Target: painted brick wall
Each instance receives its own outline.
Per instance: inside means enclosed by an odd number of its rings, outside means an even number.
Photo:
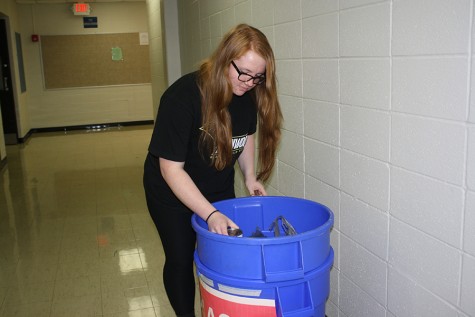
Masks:
[[[475,90],[472,57],[474,38],[472,0],[397,0],[389,1],[367,0],[225,0],[179,0],[183,70],[194,70],[199,60],[210,54],[226,30],[236,23],[247,22],[259,28],[268,36],[276,54],[280,97],[285,119],[285,127],[276,170],[269,185],[270,194],[304,197],[324,203],[334,211],[336,218],[331,244],[337,253],[331,275],[331,292],[327,307],[327,316],[398,317],[460,317],[475,316],[475,174],[475,102],[471,96]],[[242,192],[242,180],[235,185]]]

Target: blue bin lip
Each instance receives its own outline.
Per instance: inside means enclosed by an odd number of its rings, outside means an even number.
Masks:
[[[311,200],[293,197],[283,196],[252,196],[250,197],[245,197],[223,200],[215,203],[237,202],[246,200],[247,201],[259,201],[275,199],[280,199],[302,201],[313,204],[316,204],[325,208],[329,215],[328,219],[326,222],[314,229],[310,230],[291,236],[269,237],[264,238],[246,237],[232,237],[210,232],[209,230],[204,228],[198,224],[199,215],[193,214],[192,217],[192,226],[196,233],[205,237],[208,239],[234,244],[259,245],[263,244],[268,245],[286,243],[290,243],[310,239],[327,233],[333,225],[334,221],[334,216],[332,211],[326,206]]]
[[[261,279],[248,279],[229,276],[219,273],[210,269],[200,261],[199,257],[195,251],[194,259],[198,275],[203,275],[207,278],[220,283],[238,287],[261,288],[261,289],[268,288],[281,287],[294,284],[297,282],[301,282],[311,280],[321,275],[329,272],[334,263],[334,250],[330,246],[329,255],[321,265],[313,270],[306,273],[303,278],[297,279],[289,278],[288,280],[273,282],[268,282]]]

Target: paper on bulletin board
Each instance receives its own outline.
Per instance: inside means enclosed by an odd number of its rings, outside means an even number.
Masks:
[[[149,43],[148,32],[143,32],[139,33],[140,46],[141,45],[149,45]]]
[[[123,59],[122,49],[119,47],[112,47],[111,50],[112,56],[112,60],[115,61],[122,61]]]

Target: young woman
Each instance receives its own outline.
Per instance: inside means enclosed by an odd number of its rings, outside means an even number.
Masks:
[[[166,260],[163,272],[163,279],[168,298],[177,316],[194,316],[195,285],[193,271],[193,256],[196,239],[195,233],[190,223],[193,212],[206,221],[211,232],[227,235],[227,227],[238,227],[233,221],[215,209],[211,203],[221,200],[234,198],[234,165],[237,160],[245,180],[245,184],[250,195],[267,195],[262,182],[268,179],[274,166],[276,149],[280,138],[282,116],[276,92],[275,63],[273,52],[264,34],[255,28],[242,23],[227,33],[212,56],[202,63],[199,71],[185,75],[168,88],[162,96],[144,169],[144,185],[149,212],[157,228],[164,248]],[[258,173],[255,168],[255,147],[258,141]],[[256,135],[257,125],[259,129],[257,140]]]

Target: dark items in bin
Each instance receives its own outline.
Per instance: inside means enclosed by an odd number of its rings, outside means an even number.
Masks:
[[[255,238],[264,238],[266,237],[263,233],[259,227],[256,227],[256,229],[252,234],[250,237]]]
[[[237,228],[233,228],[229,227],[227,228],[227,232],[229,236],[238,237],[243,237],[243,233],[241,229]]]
[[[250,238],[264,238],[273,236],[278,237],[282,236],[281,230],[282,228],[284,236],[296,235],[297,233],[293,226],[283,216],[279,216],[273,221],[268,230],[263,232],[259,227],[256,227],[256,230],[251,234]]]
[[[280,230],[279,221],[281,222],[281,226],[286,236],[291,235],[296,235],[297,233],[293,226],[282,216],[278,216],[271,225],[269,229],[269,231],[274,231],[275,238],[276,237],[280,236]]]

